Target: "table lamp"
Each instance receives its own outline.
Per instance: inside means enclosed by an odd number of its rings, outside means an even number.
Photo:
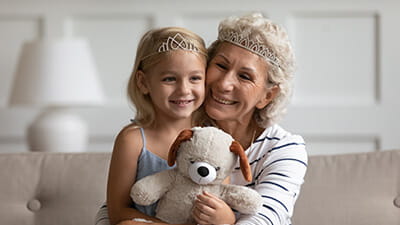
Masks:
[[[100,105],[103,101],[103,95],[97,75],[95,64],[87,41],[83,39],[64,38],[66,39],[50,39],[36,40],[28,42],[23,45],[16,71],[9,103],[12,106],[30,106],[42,108],[42,111],[28,128],[26,135],[30,151],[73,152],[80,152],[86,150],[88,142],[88,130],[85,121],[71,111],[74,107]]]

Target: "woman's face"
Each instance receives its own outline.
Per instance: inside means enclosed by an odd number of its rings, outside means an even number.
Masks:
[[[217,121],[228,121],[249,122],[256,108],[264,108],[271,100],[271,93],[266,89],[267,71],[267,64],[261,57],[249,51],[235,45],[228,43],[222,43],[215,55],[211,60],[208,66],[206,79],[207,95],[205,103],[205,108],[208,115]]]

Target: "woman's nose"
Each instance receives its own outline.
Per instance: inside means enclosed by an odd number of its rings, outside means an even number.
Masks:
[[[216,85],[220,90],[221,91],[232,91],[234,87],[235,83],[235,77],[233,76],[233,72],[227,72],[227,73],[220,76],[219,79],[215,79]]]

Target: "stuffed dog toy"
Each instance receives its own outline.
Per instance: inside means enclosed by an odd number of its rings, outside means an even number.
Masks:
[[[258,209],[262,204],[261,195],[254,190],[243,186],[227,184],[221,184],[231,173],[239,156],[241,170],[246,180],[251,181],[252,177],[249,163],[241,145],[228,134],[217,128],[211,127],[195,127],[189,130],[185,130],[180,133],[170,148],[168,160],[169,165],[172,166],[176,163],[176,167],[172,169],[160,172],[146,177],[136,182],[133,186],[130,193],[132,200],[136,203],[142,205],[149,205],[159,200],[156,210],[156,217],[166,222],[175,224],[188,223],[193,223],[192,210],[196,196],[206,191],[215,195],[226,202],[229,206],[241,213],[248,214],[256,213]]]

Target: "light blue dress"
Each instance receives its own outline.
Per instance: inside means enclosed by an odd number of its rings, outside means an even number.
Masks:
[[[140,128],[141,133],[143,142],[143,147],[138,161],[137,170],[136,181],[142,179],[142,178],[164,170],[173,168],[174,167],[169,167],[167,161],[154,154],[146,148],[146,140],[143,128]],[[138,205],[134,203],[132,207],[146,214],[151,216],[155,216],[155,209],[157,204],[155,203],[149,206],[144,206]]]
[[[174,167],[169,167],[167,161],[154,154],[146,148],[146,139],[144,129],[140,128],[143,143],[143,147],[137,163],[137,168],[136,181],[142,179],[142,178],[162,171],[167,169],[171,169]],[[97,225],[109,225],[109,222],[107,205],[104,203],[99,210],[96,216],[95,223]],[[155,216],[155,211],[157,203],[148,206],[144,206],[133,203],[132,207],[150,216]]]

